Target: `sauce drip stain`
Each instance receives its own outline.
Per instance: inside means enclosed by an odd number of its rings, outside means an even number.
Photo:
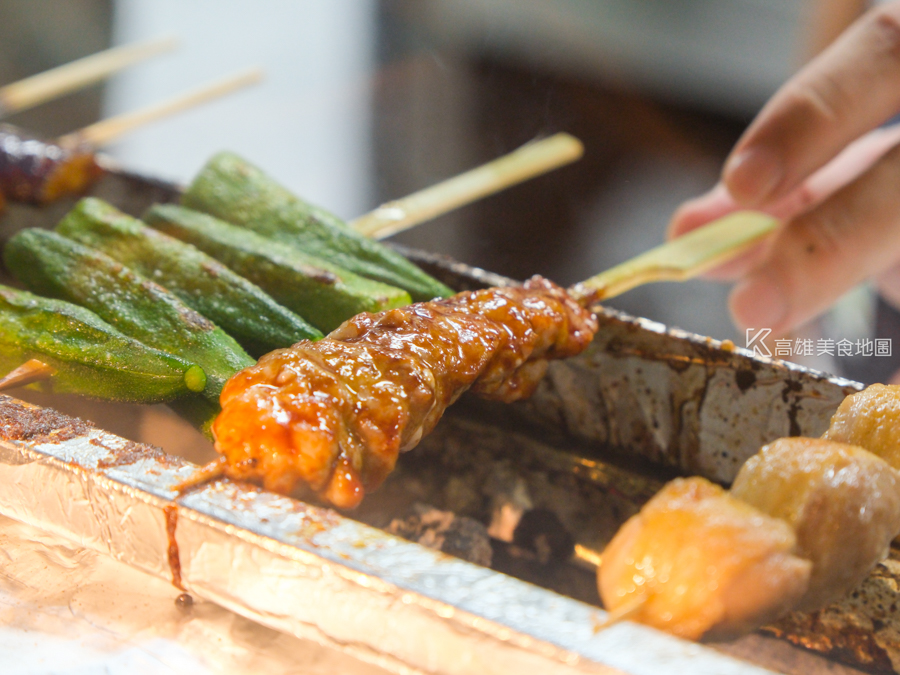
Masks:
[[[168,561],[172,575],[172,582],[174,586],[183,591],[185,589],[182,583],[179,551],[177,541],[175,536],[177,525],[178,515],[177,506],[174,504],[170,504],[164,507],[168,543],[167,552]]]

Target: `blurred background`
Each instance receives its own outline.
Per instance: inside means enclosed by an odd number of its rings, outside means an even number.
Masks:
[[[250,65],[267,71],[262,84],[137,132],[106,150],[128,169],[186,183],[212,153],[225,148],[246,156],[305,198],[348,218],[511,151],[534,138],[565,130],[583,140],[586,150],[582,161],[397,236],[402,243],[437,252],[521,280],[537,272],[566,285],[578,281],[662,242],[669,218],[679,203],[712,187],[727,152],[769,94],[863,9],[858,0],[345,0],[0,0],[0,83],[6,83],[110,46],[163,35],[178,36],[181,49],[125,71],[108,82],[13,117],[9,121],[50,137],[107,116],[158,101]],[[725,286],[704,281],[643,287],[611,301],[609,305],[674,326],[743,344],[728,318]],[[855,294],[834,316],[805,332],[815,337],[826,331],[853,340],[874,331],[878,313],[870,294]],[[887,359],[865,359],[868,367],[813,358],[806,364],[866,380],[887,378]]]

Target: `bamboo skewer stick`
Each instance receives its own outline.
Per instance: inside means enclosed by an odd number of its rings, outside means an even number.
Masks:
[[[71,149],[87,146],[93,148],[107,144],[138,127],[223,96],[246,86],[257,83],[263,78],[261,69],[250,69],[201,87],[163,102],[135,111],[105,119],[82,129],[60,137],[56,142],[64,148]]]
[[[39,104],[94,83],[124,68],[165,52],[171,51],[177,46],[178,40],[172,37],[164,37],[129,45],[115,47],[69,63],[7,85],[0,87],[0,118],[35,106]]]
[[[30,359],[0,379],[0,391],[21,387],[32,383],[49,379],[56,371],[50,366],[36,359]]]
[[[221,456],[216,459],[200,467],[190,476],[183,481],[172,487],[175,492],[181,493],[195,487],[215,480],[224,476],[227,463],[225,456]]]
[[[369,213],[349,222],[350,226],[364,236],[376,239],[382,239],[466,204],[575,161],[583,155],[583,146],[579,140],[566,133],[559,133],[548,138],[527,144],[507,155],[401,199],[385,203]]]
[[[648,601],[647,595],[640,595],[631,602],[625,604],[614,610],[608,612],[606,619],[594,627],[595,634],[607,629],[618,623],[629,620],[639,614]]]
[[[778,227],[780,221],[762,212],[740,211],[723,217],[665,244],[644,253],[572,287],[569,292],[585,305],[618,295],[643,284],[661,281],[685,281],[713,268],[735,257],[763,239]]]

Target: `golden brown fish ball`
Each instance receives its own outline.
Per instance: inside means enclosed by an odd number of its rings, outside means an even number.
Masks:
[[[744,464],[732,487],[732,495],[771,516],[784,520],[793,527],[797,537],[797,554],[813,563],[808,590],[797,607],[802,610],[817,609],[840,597],[860,583],[877,562],[886,556],[889,544],[900,529],[900,475],[883,460],[860,447],[823,439],[782,438],[766,446]]]
[[[896,469],[900,469],[900,386],[892,385],[874,384],[862,391],[845,398],[832,418],[830,426],[823,438],[859,446],[879,456]]]

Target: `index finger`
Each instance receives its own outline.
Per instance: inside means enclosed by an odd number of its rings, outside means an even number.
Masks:
[[[723,181],[734,198],[743,206],[760,206],[782,198],[818,169],[837,155],[847,144],[885,121],[900,109],[900,2],[893,2],[870,11],[826,50],[784,85],[766,105],[732,151],[723,171]]]

